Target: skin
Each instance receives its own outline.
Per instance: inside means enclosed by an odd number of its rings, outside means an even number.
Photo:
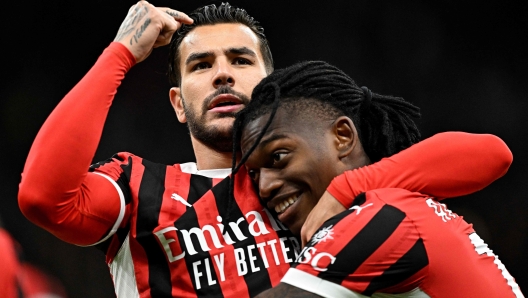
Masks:
[[[247,160],[246,167],[258,188],[259,194],[266,203],[269,209],[278,212],[278,218],[294,233],[298,235],[309,214],[324,193],[333,178],[347,170],[366,165],[369,161],[360,144],[354,124],[348,117],[341,117],[327,121],[313,121],[309,119],[317,119],[317,115],[306,115],[306,110],[298,114],[284,108],[279,108],[273,121],[260,143]],[[243,130],[241,141],[242,152],[246,152],[255,141],[269,117],[267,115],[250,122]],[[277,210],[278,206],[292,198],[295,202],[283,210]]]
[[[184,110],[182,95],[188,100],[189,108],[196,111],[197,118],[205,116],[199,103],[219,89],[218,84],[230,85],[234,90],[249,97],[254,87],[266,74],[256,36],[247,28],[238,28],[238,30],[245,33],[245,38],[239,40],[242,44],[235,43],[232,35],[226,36],[222,34],[223,40],[214,36],[223,32],[213,28],[222,29],[222,24],[211,26],[204,26],[196,28],[190,33],[180,48],[182,61],[188,59],[195,46],[202,46],[201,50],[209,51],[213,50],[213,63],[201,72],[192,73],[186,71],[187,65],[181,62],[182,88],[172,88],[169,93],[170,99],[179,121],[184,123],[188,120]],[[190,24],[194,21],[184,13],[170,8],[154,6],[145,1],[139,1],[129,9],[127,16],[122,23],[114,40],[124,45],[132,54],[135,58],[137,63],[144,61],[155,48],[167,45],[178,28],[183,24]],[[303,228],[301,238],[304,244],[325,220],[345,209],[342,205],[330,195],[325,193],[318,204],[313,209],[306,224]],[[191,135],[194,150],[199,169],[225,168],[230,167],[231,157],[228,153],[218,151],[203,144]],[[229,60],[223,51],[229,44],[236,47],[244,46],[256,53],[255,69],[250,72],[235,71],[235,66],[225,63]],[[232,119],[221,119],[220,114],[214,121],[227,132],[232,124]],[[201,96],[194,93],[200,86],[204,88],[204,92]],[[191,77],[197,78],[196,82],[191,81]],[[194,104],[193,99],[197,99],[198,103]],[[226,27],[237,27],[233,24]],[[208,40],[213,43],[207,45]]]
[[[272,123],[259,144],[247,160],[246,166],[259,190],[259,194],[272,210],[286,197],[297,196],[297,201],[290,206],[282,213],[277,216],[293,233],[299,234],[300,230],[311,211],[318,202],[322,195],[329,196],[336,201],[326,190],[332,179],[347,170],[357,168],[371,163],[358,138],[356,129],[351,119],[343,116],[327,121],[313,121],[313,119],[320,119],[320,115],[303,111],[288,110],[280,106]],[[242,152],[246,153],[255,141],[270,115],[265,115],[250,122],[243,129],[241,141]],[[319,297],[319,296],[285,283],[281,284],[258,295],[259,298],[276,297]]]
[[[190,125],[192,143],[194,148],[199,169],[227,168],[231,166],[232,129],[234,118],[234,113],[240,110],[249,102],[249,98],[254,87],[267,75],[263,58],[259,49],[259,41],[256,35],[246,26],[239,24],[218,24],[197,27],[184,38],[180,46],[181,72],[182,78],[181,87],[175,87],[170,89],[170,99],[179,121],[183,123],[192,122],[211,132],[211,136],[218,135],[225,142],[225,146],[214,147],[218,142],[210,144],[199,139],[193,131],[194,126]],[[218,106],[220,102],[230,102],[230,104]],[[227,94],[219,94],[223,92],[230,92]]]

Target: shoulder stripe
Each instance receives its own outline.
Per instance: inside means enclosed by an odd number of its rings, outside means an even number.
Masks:
[[[411,249],[396,262],[392,265],[379,276],[373,278],[368,287],[362,293],[370,297],[375,292],[398,284],[399,283],[404,281],[425,267],[429,264],[426,250],[422,239],[418,239]]]
[[[340,284],[351,273],[355,272],[373,252],[377,250],[391,235],[405,218],[405,213],[395,207],[388,205],[384,205],[372,218],[367,224],[335,257],[338,259],[351,259],[346,256],[355,256],[350,262],[337,262],[328,266],[328,270],[320,273],[318,277]]]
[[[172,286],[169,266],[164,252],[158,243],[153,232],[158,225],[159,216],[163,199],[163,195],[165,188],[164,184],[167,166],[143,160],[144,172],[140,183],[138,195],[138,205],[136,229],[136,238],[145,251],[148,262],[148,281],[150,288],[150,297],[171,297],[172,293]]]

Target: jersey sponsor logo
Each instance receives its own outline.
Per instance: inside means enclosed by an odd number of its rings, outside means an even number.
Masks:
[[[233,249],[228,252],[221,252],[222,248],[246,240],[250,236],[256,237],[271,233],[263,218],[264,215],[270,220],[272,230],[278,231],[287,229],[265,212],[250,211],[235,221],[224,223],[222,217],[218,215],[216,225],[207,224],[201,227],[194,227],[190,229],[179,229],[173,226],[164,228],[154,233],[157,237],[170,263],[183,259],[187,255],[204,255],[204,257],[192,263],[196,289],[203,288],[205,279],[209,286],[217,284],[213,274],[215,266],[218,272],[217,277],[220,281],[225,281],[224,266],[226,259],[235,261],[238,275],[241,276],[262,270],[256,263],[257,255],[261,258],[265,268],[272,266],[278,266],[285,263],[290,263],[298,256],[299,244],[294,237],[286,237],[276,238]],[[183,242],[178,245],[178,232],[182,236]],[[247,225],[240,225],[246,220]],[[226,232],[229,228],[230,233]]]
[[[330,225],[330,226],[322,228],[313,235],[311,240],[312,246],[321,242],[326,242],[327,240],[331,240],[335,239],[331,236],[334,234],[333,229],[332,230],[333,225]]]
[[[357,205],[353,206],[350,208],[348,209],[351,210],[356,210],[356,215],[359,215],[362,210],[368,207],[373,205],[373,203],[370,203],[362,207]]]
[[[174,192],[171,196],[171,198],[183,204],[188,207],[192,207],[192,205],[187,202],[187,201],[177,194],[175,193]]]
[[[444,222],[450,221],[452,219],[457,217],[457,215],[447,208],[445,204],[440,203],[436,201],[431,198],[430,198],[426,200],[427,205],[432,208],[433,208],[437,216],[441,217]]]
[[[335,262],[336,257],[327,252],[323,251],[324,252],[318,252],[316,248],[311,246],[306,246],[301,252],[297,258],[295,262],[302,264],[310,264],[314,270],[322,272],[329,270],[327,267]]]

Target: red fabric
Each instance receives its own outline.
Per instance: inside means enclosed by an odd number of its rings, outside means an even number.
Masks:
[[[113,184],[105,178],[96,174],[87,172],[96,150],[109,109],[118,87],[127,72],[135,63],[135,59],[125,47],[118,43],[112,43],[102,54],[89,72],[62,100],[43,125],[34,142],[24,168],[18,196],[20,208],[26,217],[64,241],[80,245],[94,244],[103,238],[115,223],[122,207],[119,195]],[[504,174],[511,161],[511,154],[506,146],[498,138],[488,135],[475,135],[460,133],[444,133],[425,141],[395,156],[368,167],[347,173],[334,181],[330,188],[337,184],[343,186],[344,197],[333,191],[344,205],[349,205],[353,194],[372,188],[389,187],[400,187],[441,197],[455,196],[478,190]],[[345,179],[346,183],[339,183],[339,179]]]
[[[21,249],[16,241],[10,236],[8,232],[0,228],[0,262],[1,266],[0,275],[0,297],[5,298],[18,298],[20,293],[25,297],[43,297],[47,295],[59,298],[67,296],[62,284],[54,278],[48,275],[38,268],[25,262],[20,262],[18,255]]]
[[[0,273],[0,297],[11,298],[18,297],[17,282],[17,273],[20,267],[15,247],[15,243],[9,234],[4,230],[0,229],[0,258],[2,266]]]
[[[220,292],[226,297],[253,297],[260,292],[277,284],[289,268],[289,263],[295,259],[295,250],[299,245],[290,232],[276,222],[261,205],[252,187],[251,181],[243,167],[236,177],[233,208],[229,211],[229,177],[221,180],[182,172],[180,165],[165,165],[151,162],[129,153],[119,153],[109,162],[100,163],[92,167],[95,172],[103,174],[113,179],[123,192],[129,215],[126,229],[117,231],[112,237],[110,248],[107,253],[107,262],[113,275],[118,297],[130,297],[133,293],[132,285],[136,284],[140,297],[160,296],[185,297],[203,297],[218,296]],[[136,281],[124,280],[123,276],[132,276]],[[129,249],[132,256],[128,259],[123,257]],[[135,270],[126,272],[127,267]],[[125,232],[129,236],[125,242]],[[131,260],[134,266],[128,265]]]
[[[469,194],[482,189],[505,174],[512,162],[512,153],[503,141],[494,135],[486,134],[475,134],[460,132],[446,132],[437,134],[414,145],[390,157],[368,166],[346,172],[333,180],[327,190],[333,196],[346,208],[350,207],[354,198],[362,192],[379,188],[399,188],[431,195],[440,198],[456,197]]]
[[[400,189],[380,189],[366,192],[363,202],[327,221],[312,238],[292,267],[331,282],[339,284],[350,290],[370,297],[374,292],[387,293],[404,293],[418,288],[430,297],[523,297],[517,284],[500,260],[475,232],[470,224],[435,200],[424,195]],[[298,287],[307,289],[301,280],[291,282]]]
[[[65,290],[61,283],[56,279],[48,275],[42,271],[38,268],[26,263],[21,266],[19,274],[19,279],[24,293],[24,297],[53,297],[58,298],[63,297],[67,297]]]
[[[118,194],[113,186],[102,177],[87,172],[97,148],[106,118],[114,96],[125,74],[135,63],[135,57],[121,44],[113,42],[102,54],[96,63],[86,75],[65,97],[57,106],[41,128],[32,146],[25,165],[19,189],[19,206],[26,217],[64,241],[81,245],[92,244],[99,240],[114,223],[118,215],[120,206]]]

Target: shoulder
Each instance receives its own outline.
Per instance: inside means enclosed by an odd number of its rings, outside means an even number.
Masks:
[[[131,153],[127,152],[119,152],[106,159],[92,164],[89,169],[91,171],[95,171],[95,170],[105,166],[112,166],[112,165],[116,166],[128,165],[134,163],[135,160],[141,161],[141,158]]]

